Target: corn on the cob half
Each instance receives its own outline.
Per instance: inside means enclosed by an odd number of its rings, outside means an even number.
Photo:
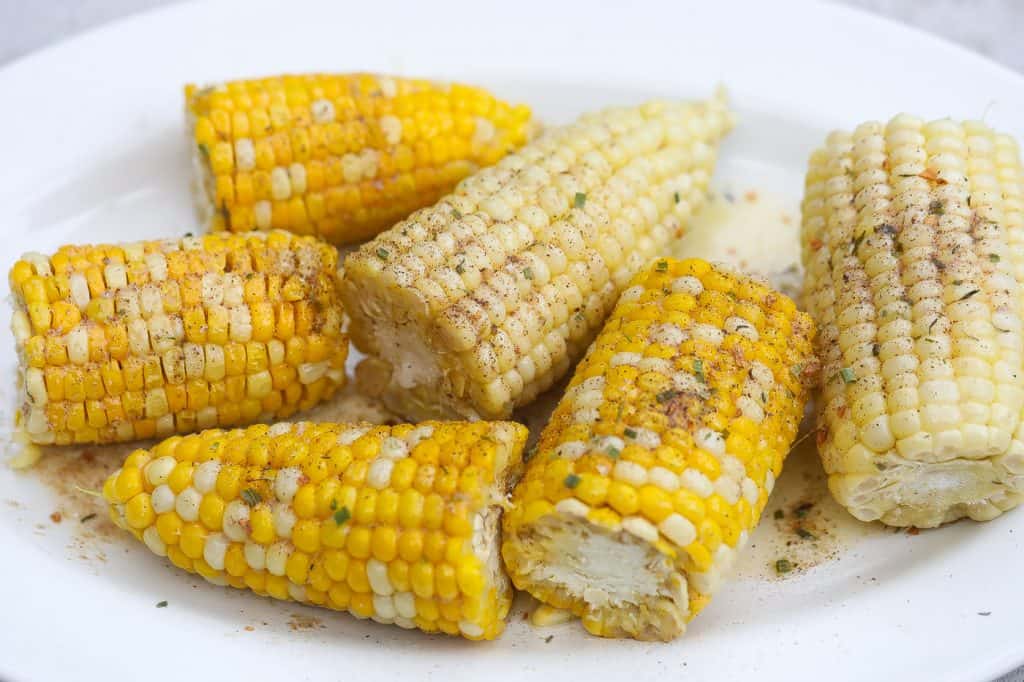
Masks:
[[[668,640],[684,632],[685,624],[703,608],[758,520],[796,434],[808,391],[802,378],[813,370],[812,323],[789,299],[763,285],[700,260],[661,260],[639,275],[625,292],[608,322],[576,370],[569,389],[550,419],[505,517],[503,555],[513,583],[544,602],[579,614],[589,631],[600,636]]]
[[[228,234],[116,245],[64,246],[51,256],[28,253],[11,268],[10,280],[15,306],[13,328],[20,363],[23,427],[30,441],[43,444],[100,443],[138,439],[289,416],[332,395],[345,382],[344,365],[349,346],[343,333],[335,248],[313,238],[279,232]]]
[[[1024,176],[1015,142],[977,122],[924,121],[902,114],[885,125],[869,121],[851,133],[836,132],[811,156],[803,205],[803,258],[806,266],[805,297],[819,329],[818,348],[823,364],[824,386],[819,415],[820,448],[832,495],[858,519],[929,528],[964,516],[987,521],[1024,499],[1024,374],[1022,370],[1022,278],[1024,274]]]
[[[377,384],[390,408],[409,417],[506,418],[562,376],[590,343],[626,283],[647,261],[665,251],[671,239],[682,235],[692,211],[702,203],[714,165],[717,142],[731,126],[732,118],[721,95],[700,103],[657,102],[585,115],[576,123],[553,131],[465,181],[435,206],[417,212],[346,258],[342,295],[352,320],[350,331],[357,346],[371,357],[360,370],[368,385]]]
[[[476,87],[364,74],[332,75],[316,74],[233,81],[200,89],[192,85],[186,86],[186,110],[193,146],[197,205],[203,221],[212,228],[236,231],[276,228],[317,235],[335,244],[366,240],[417,209],[437,201],[461,179],[523,144],[533,131],[528,107],[511,105]]]
[[[514,423],[437,423],[392,426],[285,423],[172,437],[149,450],[135,450],[102,487],[113,520],[173,564],[213,582],[269,596],[347,611],[359,617],[431,632],[439,631],[472,639],[492,639],[501,633],[511,600],[511,587],[501,568],[499,541],[501,508],[520,464],[527,428]]]

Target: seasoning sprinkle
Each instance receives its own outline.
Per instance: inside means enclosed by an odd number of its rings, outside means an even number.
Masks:
[[[569,488],[572,489],[576,488],[579,484],[581,480],[577,474],[572,473],[567,476],[564,480],[564,485]]]
[[[775,569],[778,574],[783,574],[793,571],[794,565],[788,559],[782,558],[784,559],[778,559],[775,563]]]
[[[523,270],[523,276],[528,280],[532,280],[534,279],[534,275],[532,270],[529,266]]]
[[[574,208],[583,208],[586,202],[587,196],[585,193],[577,192],[574,198]]]
[[[840,370],[840,374],[845,385],[856,382],[856,377],[852,369],[848,367],[845,367]]]
[[[680,194],[678,191],[674,192],[674,203],[678,204],[680,201]]]
[[[80,518],[80,523],[85,523],[95,518],[96,518],[97,514],[95,513],[91,513],[84,516]]]
[[[626,428],[624,430],[624,434],[627,438],[636,439],[637,433],[634,429],[630,428]]]
[[[974,289],[961,296],[957,302],[966,300],[979,293],[980,293],[980,289]]]
[[[241,492],[241,496],[246,505],[250,507],[254,507],[262,501],[262,498],[259,492],[251,488],[246,488]]]
[[[663,260],[659,260],[656,264],[656,271],[661,272],[667,272],[668,266],[667,261]]]
[[[351,518],[351,514],[349,510],[346,506],[342,506],[333,514],[333,518],[337,526],[343,525],[345,523]]]
[[[675,391],[670,389],[657,394],[656,397],[657,402],[662,403],[667,402],[673,399],[678,393]]]
[[[703,361],[699,358],[693,360],[693,370],[697,377],[700,382],[706,382],[704,371]]]
[[[376,255],[383,260],[387,260],[389,257],[389,251],[383,248],[378,248],[376,251]]]
[[[168,601],[164,600],[161,601],[156,603],[156,608],[166,608],[168,605]]]
[[[1000,257],[997,253],[991,253],[987,255],[990,262],[996,263],[1000,262]]]

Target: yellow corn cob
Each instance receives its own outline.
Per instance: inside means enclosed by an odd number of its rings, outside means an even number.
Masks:
[[[722,95],[701,103],[652,102],[635,108],[613,109],[583,116],[577,123],[551,132],[467,180],[436,205],[416,213],[347,257],[342,294],[352,321],[350,331],[357,346],[371,357],[360,369],[362,383],[382,391],[389,407],[409,417],[507,418],[516,406],[524,405],[559,378],[585,350],[631,276],[685,231],[688,217],[703,201],[715,159],[717,142],[732,124]]]
[[[348,338],[342,333],[335,248],[313,238],[276,231],[111,245],[61,247],[54,255],[27,254],[11,268],[10,281],[15,304],[13,327],[20,362],[23,427],[34,443],[100,443],[131,440],[285,417],[331,396],[343,383]]]
[[[531,133],[530,111],[524,106],[512,106],[475,87],[363,74],[335,75],[316,74],[234,81],[205,88],[186,86],[186,106],[195,159],[197,204],[203,221],[213,229],[247,230],[281,228],[304,234],[315,234],[335,244],[368,239],[420,207],[433,203],[469,174],[494,162],[526,141]]]
[[[806,266],[805,297],[820,331],[818,342],[825,382],[819,412],[820,448],[832,495],[858,519],[929,528],[964,516],[987,521],[1024,499],[1024,375],[1022,365],[1022,293],[1019,283],[1024,275],[1024,177],[1015,142],[977,122],[923,121],[903,114],[886,124],[867,122],[851,133],[835,132],[811,158],[803,207],[803,258]]]
[[[660,260],[634,280],[577,370],[539,442],[505,518],[503,556],[514,585],[551,605],[580,615],[587,630],[600,636],[661,640],[675,638],[706,603],[758,520],[799,427],[806,398],[803,376],[813,374],[812,321],[787,298],[761,284],[698,260]]]
[[[180,568],[197,573],[209,581],[281,599],[317,605],[400,626],[490,640],[501,633],[511,600],[511,587],[501,568],[498,543],[501,506],[510,488],[527,434],[525,426],[509,423],[432,423],[393,426],[276,423],[172,437],[149,450],[135,450],[102,487],[113,521]]]

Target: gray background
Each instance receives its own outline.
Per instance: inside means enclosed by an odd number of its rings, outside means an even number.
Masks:
[[[861,8],[892,18],[942,36],[987,56],[1019,72],[1024,72],[1024,0],[836,0],[842,3]],[[178,0],[0,0],[0,66],[22,55],[98,25],[127,15],[168,4]],[[1024,667],[1003,678],[998,682],[1024,682]]]

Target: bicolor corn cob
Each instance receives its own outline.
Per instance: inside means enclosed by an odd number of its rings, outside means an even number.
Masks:
[[[501,568],[499,553],[499,519],[527,434],[525,427],[510,423],[446,423],[393,426],[282,423],[172,437],[149,450],[136,450],[105,483],[102,496],[111,504],[111,519],[175,565],[214,582],[276,598],[349,611],[357,617],[475,639],[492,639],[501,633],[511,600],[511,587]]]
[[[202,220],[213,229],[245,230],[281,228],[304,234],[314,234],[336,244],[368,239],[417,209],[437,201],[461,179],[523,144],[532,132],[529,110],[524,106],[512,106],[477,87],[363,74],[336,75],[317,74],[234,81],[201,89],[186,87],[186,107],[195,157],[197,201]]]
[[[391,409],[410,417],[505,418],[564,375],[589,344],[627,282],[645,264],[685,231],[689,216],[703,202],[715,160],[717,143],[733,122],[722,96],[700,103],[655,102],[586,115],[571,125],[555,130],[468,179],[435,206],[419,211],[347,257],[343,287],[354,343],[371,357],[360,366],[361,383],[378,388]]]
[[[825,381],[819,414],[820,448],[832,495],[858,519],[929,528],[964,516],[987,521],[1024,500],[1024,374],[1022,370],[1022,279],[1024,275],[1024,175],[1015,142],[977,122],[924,121],[902,114],[886,124],[867,122],[851,133],[835,132],[811,158],[803,207],[803,255],[806,268],[805,297],[820,330],[818,345]]]
[[[124,441],[288,416],[331,396],[345,381],[344,366],[349,344],[341,329],[342,311],[337,290],[337,251],[312,237],[298,237],[285,232],[253,233],[110,245],[61,247],[54,255],[27,254],[13,266],[9,276],[15,305],[13,328],[20,362],[23,427],[31,442],[64,444]]]
[[[583,360],[543,434],[505,517],[503,555],[513,583],[542,601],[581,616],[591,634],[664,641],[682,634],[686,623],[703,608],[756,524],[797,432],[807,396],[804,377],[813,375],[812,321],[787,298],[761,284],[699,260],[660,260],[634,280]]]

